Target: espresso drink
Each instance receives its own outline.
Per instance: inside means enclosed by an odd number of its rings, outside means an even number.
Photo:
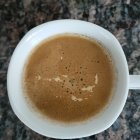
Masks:
[[[65,34],[60,36],[55,36],[40,43],[33,51],[28,59],[23,76],[25,94],[34,107],[42,114],[51,119],[63,122],[76,122],[86,120],[94,116],[102,110],[109,102],[112,92],[114,77],[114,71],[110,57],[107,51],[98,43],[94,40],[78,35]]]

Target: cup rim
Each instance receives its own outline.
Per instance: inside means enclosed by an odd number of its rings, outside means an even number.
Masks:
[[[73,24],[77,22],[78,23],[84,23],[88,24],[87,23],[91,26],[92,25],[96,26],[96,27],[108,32],[111,36],[113,36],[114,39],[117,40],[114,36],[114,35],[105,29],[97,25],[92,23],[79,20],[66,19],[64,20],[57,20],[48,22],[40,25],[32,29],[28,32],[27,33],[21,40],[17,46],[17,47],[14,52],[11,58],[11,59],[8,70],[7,77],[7,84],[8,94],[10,102],[11,105],[14,112],[21,121],[30,128],[36,132],[41,134],[47,136],[54,138],[58,138],[63,139],[63,138],[67,139],[72,138],[77,138],[84,137],[92,135],[93,133],[89,133],[81,134],[81,136],[78,135],[65,137],[61,136],[50,135],[46,135],[43,133],[37,130],[32,127],[33,125],[28,122],[27,120],[22,117],[21,116],[17,110],[16,110],[14,105],[13,104],[13,100],[11,98],[12,94],[11,96],[10,86],[11,88],[11,76],[10,76],[12,72],[11,68],[12,66],[13,60],[14,62],[13,58],[16,53],[16,51],[20,49],[20,45],[26,41],[29,36],[33,35],[36,31],[41,29],[44,28],[50,24],[56,24],[62,22],[72,22]],[[103,130],[99,129],[101,130],[94,133],[94,134],[96,134],[105,130],[111,126],[118,117],[120,114],[122,110],[120,110],[118,114],[118,116],[114,117],[111,122],[107,124],[109,125],[105,125],[107,126],[101,129]],[[128,87],[128,75],[129,77],[127,62],[124,54],[123,52],[123,56],[125,61],[125,69],[127,77],[126,81],[127,81],[126,85],[125,89],[126,87],[126,92],[127,92],[129,88]],[[122,105],[123,107],[126,101],[127,96],[127,94],[124,98],[125,101],[124,101]],[[120,48],[122,50],[121,46],[118,41],[117,41]],[[122,106],[121,108],[123,108]]]

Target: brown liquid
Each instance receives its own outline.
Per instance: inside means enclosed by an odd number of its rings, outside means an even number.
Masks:
[[[64,35],[60,36],[57,36],[50,39],[46,40],[39,44],[37,48],[33,52],[29,58],[27,64],[25,68],[24,78],[24,88],[28,97],[33,105],[43,114],[50,118],[54,120],[65,122],[75,122],[85,120],[95,115],[103,109],[107,104],[112,94],[113,80],[114,82],[113,68],[108,53],[95,41],[88,39],[88,38],[75,35]]]

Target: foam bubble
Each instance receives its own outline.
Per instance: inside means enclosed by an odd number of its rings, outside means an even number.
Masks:
[[[95,78],[95,84],[98,84],[98,75],[96,73]]]
[[[91,86],[89,86],[81,88],[82,92],[83,91],[93,92],[93,87],[94,89],[95,85]]]
[[[78,101],[80,102],[84,99],[80,98],[77,98],[76,96],[72,95],[71,98],[73,101]]]
[[[37,80],[41,80],[41,76],[39,75],[36,76]]]
[[[66,78],[69,76],[67,75],[61,75]]]
[[[59,76],[55,77],[57,78],[52,78],[55,80],[53,81],[59,82],[63,82],[62,79],[61,80]]]

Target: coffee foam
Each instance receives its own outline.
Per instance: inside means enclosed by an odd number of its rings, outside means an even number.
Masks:
[[[67,122],[84,120],[96,114],[106,105],[111,94],[111,88],[106,89],[110,85],[112,86],[110,74],[112,74],[112,71],[109,59],[107,54],[105,54],[98,44],[90,40],[79,37],[72,37],[74,36],[66,37],[65,36],[52,39],[45,42],[38,47],[31,56],[26,67],[25,74],[24,85],[29,98],[36,107],[39,110],[48,117],[57,120]],[[107,74],[103,74],[103,70],[105,70]],[[66,42],[61,40],[66,39]]]

